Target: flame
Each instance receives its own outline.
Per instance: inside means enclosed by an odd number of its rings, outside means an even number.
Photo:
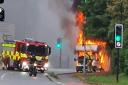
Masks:
[[[83,32],[81,31],[79,31],[79,34],[77,40],[77,44],[82,45],[83,43]]]
[[[77,26],[79,33],[78,31],[77,42],[76,40],[78,46],[79,45],[86,45],[84,46],[89,45],[97,45],[98,46],[98,50],[95,52],[92,51],[92,50],[84,52],[82,51],[78,51],[77,53],[78,57],[84,56],[88,56],[92,58],[92,60],[95,55],[95,59],[99,60],[100,64],[99,67],[101,67],[105,70],[103,71],[109,71],[110,66],[108,65],[110,65],[109,58],[108,54],[106,49],[107,43],[103,41],[94,39],[85,39],[84,34],[84,30],[83,32],[84,27],[85,26],[83,26],[85,22],[86,16],[84,16],[84,14],[82,12],[78,11],[76,13],[76,26]]]
[[[83,37],[84,35],[83,30],[83,26],[85,19],[83,18],[85,18],[84,14],[80,11],[77,11],[76,14],[76,25],[78,28],[79,33],[77,34],[79,34],[77,38],[77,41],[79,45],[82,45],[83,43]]]
[[[98,54],[100,61],[101,66],[105,71],[109,71],[109,64],[110,66],[109,57],[107,51],[105,49],[101,49],[103,50],[100,50]]]
[[[85,44],[92,45],[96,45],[106,47],[107,43],[103,41],[97,40],[96,40],[92,39],[94,40],[90,39],[88,40],[87,40],[83,43]]]
[[[97,61],[98,59],[100,64],[99,67],[101,67],[105,70],[103,71],[109,71],[110,67],[110,62],[108,54],[106,48],[106,42],[101,41],[99,40],[100,41],[96,40],[97,41],[93,40],[89,39],[91,40],[85,40],[84,43],[85,47],[87,45],[97,45],[98,47],[97,51],[95,53],[93,50],[85,51],[86,52],[82,51],[79,51],[77,55],[78,55],[78,57],[84,56],[91,57],[89,58],[94,59],[94,56]]]
[[[76,14],[76,25],[79,26],[83,25],[85,21],[85,17],[83,13],[81,11],[77,11]]]

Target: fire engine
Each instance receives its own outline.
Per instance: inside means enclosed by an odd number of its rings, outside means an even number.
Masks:
[[[37,70],[41,71],[42,72],[43,72],[48,69],[49,64],[48,61],[48,56],[50,55],[51,51],[51,49],[49,45],[45,42],[41,42],[28,39],[23,39],[25,40],[14,40],[8,41],[10,40],[5,40],[2,44],[2,53],[3,69],[7,68],[5,69],[17,69],[22,70],[24,71],[29,70],[29,59],[32,55],[33,56],[35,57],[37,61],[36,60],[37,66]]]

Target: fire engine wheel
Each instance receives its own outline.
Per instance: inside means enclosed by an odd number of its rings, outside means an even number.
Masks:
[[[5,67],[2,67],[2,70],[5,70]]]
[[[29,73],[30,78],[32,75],[32,73]]]
[[[83,70],[76,70],[77,74],[78,72],[83,73]]]

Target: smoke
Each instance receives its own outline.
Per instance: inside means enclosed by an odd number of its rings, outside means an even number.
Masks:
[[[73,11],[72,10],[72,3],[67,0],[52,0],[52,3],[50,0],[49,4],[49,8],[51,8],[51,10],[55,12],[59,18],[60,20],[60,28],[64,34],[63,37],[67,39],[68,39],[70,47],[73,48],[74,48],[75,43],[76,39],[77,29],[76,31],[75,20],[75,15]]]

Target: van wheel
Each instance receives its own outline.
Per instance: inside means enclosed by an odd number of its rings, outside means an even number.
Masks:
[[[2,70],[5,70],[5,67],[2,67]]]
[[[41,73],[44,73],[44,70],[41,70]]]

